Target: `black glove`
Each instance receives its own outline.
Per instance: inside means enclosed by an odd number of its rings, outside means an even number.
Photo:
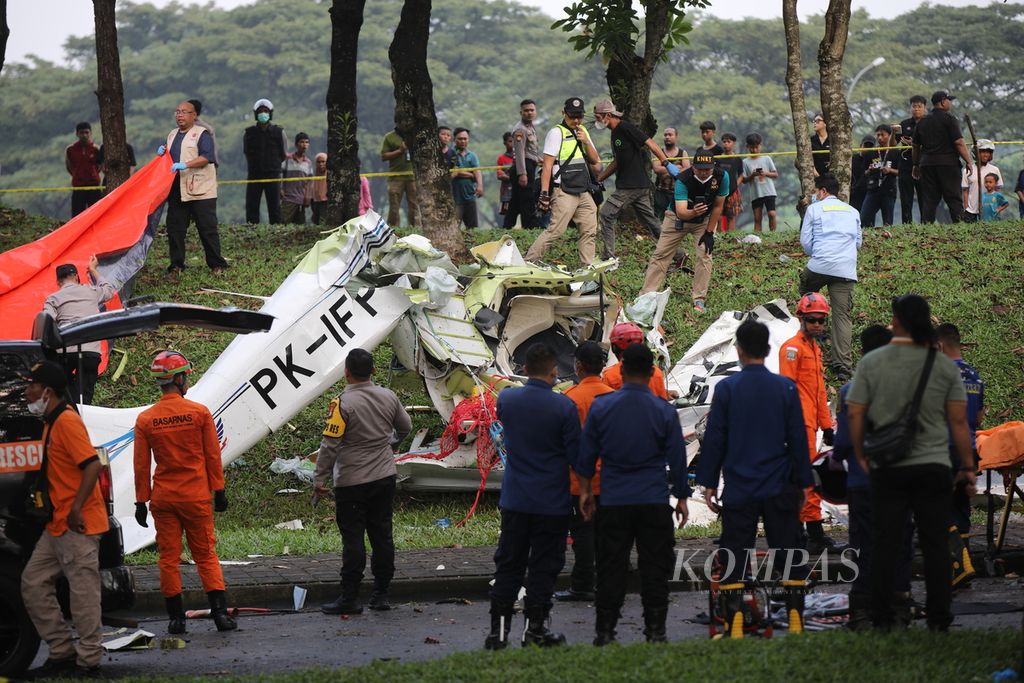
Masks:
[[[823,441],[824,445],[829,446],[834,446],[834,432],[833,428],[823,429]]]
[[[222,489],[214,492],[214,512],[225,512],[228,508],[228,500],[225,491]]]
[[[142,502],[137,502],[135,505],[135,519],[140,526],[148,528],[148,524],[147,520],[148,514],[146,503]]]
[[[537,205],[537,210],[542,213],[549,213],[551,209],[551,200],[548,192],[544,191],[541,191],[538,198]]]
[[[713,233],[709,231],[705,231],[698,241],[698,246],[704,246],[707,254],[711,255],[713,251],[715,239]]]

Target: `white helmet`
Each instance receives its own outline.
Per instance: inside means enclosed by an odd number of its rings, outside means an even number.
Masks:
[[[273,113],[274,107],[270,100],[265,98],[261,98],[254,103],[253,107],[253,111],[256,112],[260,107],[264,107],[268,108]]]
[[[994,152],[995,149],[993,141],[988,139],[979,139],[977,142],[977,147],[979,151],[985,150]]]

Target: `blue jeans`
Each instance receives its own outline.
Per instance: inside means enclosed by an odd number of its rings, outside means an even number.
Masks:
[[[888,226],[892,225],[894,216],[894,208],[897,195],[879,190],[869,190],[866,194],[861,209],[861,221],[862,227],[874,227],[876,213],[881,209],[883,226]]]

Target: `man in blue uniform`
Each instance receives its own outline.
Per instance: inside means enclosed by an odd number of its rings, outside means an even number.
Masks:
[[[968,428],[975,464],[979,461],[976,440],[976,434],[985,416],[984,392],[985,384],[977,371],[962,358],[961,334],[955,324],[943,323],[936,328],[939,349],[958,366],[967,396],[967,416]],[[970,511],[970,498],[966,493],[963,483],[959,483],[954,490],[952,502],[952,516],[950,532],[950,548],[953,567],[953,586],[959,586],[971,578],[975,573],[969,554]],[[959,463],[953,437],[950,433],[950,456],[952,463]]]
[[[722,513],[722,532],[719,545],[727,568],[720,582],[721,608],[727,629],[733,639],[743,636],[742,608],[745,568],[749,566],[755,543],[759,517],[763,519],[769,548],[785,552],[802,547],[799,513],[803,502],[803,489],[813,484],[801,406],[796,386],[790,379],[771,373],[763,363],[770,350],[768,327],[748,319],[736,331],[736,347],[742,371],[723,380],[716,386],[697,468],[696,482],[706,488],[704,496],[709,508]],[[790,632],[802,632],[806,569],[799,566],[782,581],[787,593],[786,608]],[[725,487],[720,502],[717,493],[720,474],[724,476]]]
[[[514,603],[525,578],[525,607],[526,624],[522,645],[557,646],[565,643],[565,636],[548,630],[546,623],[551,607],[555,581],[564,564],[571,505],[569,485],[569,469],[577,464],[580,433],[580,423],[576,405],[568,397],[551,391],[557,377],[556,354],[548,345],[539,343],[531,346],[526,353],[526,373],[529,378],[525,386],[506,389],[500,393],[497,402],[497,416],[504,426],[507,457],[500,495],[501,531],[495,557],[495,574],[491,594],[491,631],[485,641],[485,648],[494,650],[506,647]]]
[[[688,517],[687,500],[692,492],[687,483],[685,446],[679,421],[674,407],[652,393],[648,385],[654,370],[653,352],[642,343],[627,346],[622,355],[622,389],[596,398],[586,420],[576,472],[580,481],[580,504],[587,519],[595,514],[599,541],[597,557],[596,646],[614,643],[616,626],[625,597],[630,552],[635,542],[637,548],[646,639],[650,642],[665,642],[670,577],[674,564],[674,532],[665,467],[669,466],[672,481],[671,494],[678,498],[675,509],[682,527]],[[590,489],[598,458],[602,463],[602,491],[599,509]]]

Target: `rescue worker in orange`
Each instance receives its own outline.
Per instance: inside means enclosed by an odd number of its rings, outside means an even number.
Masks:
[[[619,362],[611,367],[604,370],[601,377],[605,383],[614,390],[620,389],[623,385],[621,366],[622,352],[630,345],[636,343],[645,343],[643,331],[637,324],[631,322],[617,323],[611,331],[609,338],[612,350]],[[653,374],[648,385],[653,394],[665,400],[669,399],[663,372],[655,365]]]
[[[817,459],[817,432],[820,427],[823,431],[823,442],[830,447],[835,440],[825,383],[821,348],[816,340],[823,336],[830,309],[826,298],[814,292],[803,295],[798,304],[796,314],[800,321],[800,331],[779,348],[779,373],[793,380],[798,388],[807,436],[809,455],[811,462]],[[834,540],[825,535],[822,523],[821,496],[810,486],[806,491],[805,501],[800,513],[800,521],[805,524],[808,542],[807,549],[811,554],[819,554],[827,548],[835,548]]]
[[[138,416],[135,427],[134,465],[136,492],[136,522],[148,528],[146,503],[150,502],[160,554],[159,563],[161,591],[164,595],[169,620],[168,633],[185,634],[186,625],[179,568],[183,530],[211,608],[211,615],[218,631],[234,630],[238,625],[227,613],[224,579],[215,547],[213,512],[225,512],[228,507],[218,437],[213,418],[208,407],[185,398],[192,366],[185,356],[175,351],[161,351],[153,360],[149,371],[163,392],[159,401]],[[156,467],[151,480],[152,462],[155,458]]]
[[[569,529],[575,558],[569,590],[554,593],[555,600],[593,602],[595,598],[595,529],[593,520],[584,520],[579,504],[580,496],[580,486],[577,474],[570,468],[570,490],[573,508]],[[577,406],[582,427],[595,397],[615,391],[601,379],[601,373],[606,361],[606,353],[597,343],[588,341],[580,344],[575,350],[575,372],[579,379],[578,383],[564,392]],[[592,494],[599,500],[600,490],[600,460],[597,460],[595,474],[591,481]]]

